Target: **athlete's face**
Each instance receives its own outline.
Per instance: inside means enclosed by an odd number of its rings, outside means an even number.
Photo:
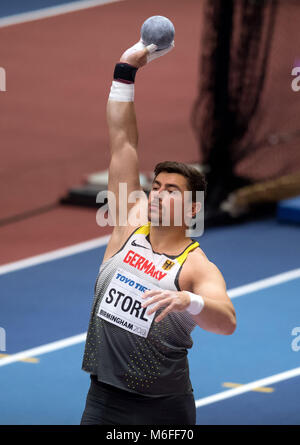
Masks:
[[[186,178],[178,173],[174,173],[160,172],[153,182],[151,191],[149,195],[148,206],[148,220],[159,225],[181,226],[184,225],[184,218],[183,214],[184,210],[184,192],[188,191]]]

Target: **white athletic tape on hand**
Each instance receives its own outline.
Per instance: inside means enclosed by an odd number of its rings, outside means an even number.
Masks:
[[[159,57],[163,56],[172,50],[175,46],[174,40],[170,45],[170,46],[162,50],[154,50],[156,51],[149,54],[148,53],[147,59],[147,63],[148,63],[154,60]]]
[[[114,81],[113,80],[108,100],[122,102],[134,102],[134,84],[127,84],[122,82]],[[166,54],[174,48],[174,40],[169,47],[163,50],[157,50],[157,45],[151,44],[146,47],[141,40],[134,45],[123,53],[123,57],[127,57],[137,51],[147,48],[148,52],[147,57],[147,63],[148,63]]]
[[[142,41],[143,40],[140,40],[134,45],[130,48],[125,51],[122,57],[126,57],[132,54],[137,51],[139,51],[146,48],[148,49],[147,62],[148,63],[156,59],[157,58],[162,56],[166,54],[174,48],[174,40],[169,47],[163,50],[157,50],[157,45],[153,44],[151,44],[146,47]]]

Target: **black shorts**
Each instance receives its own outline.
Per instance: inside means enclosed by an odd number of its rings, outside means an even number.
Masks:
[[[91,376],[91,383],[87,397],[85,409],[82,416],[81,425],[195,425],[196,421],[196,408],[193,393],[180,395],[170,395],[154,398],[132,393],[98,381],[96,376]]]

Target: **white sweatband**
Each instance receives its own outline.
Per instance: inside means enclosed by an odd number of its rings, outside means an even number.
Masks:
[[[120,82],[113,80],[108,100],[116,101],[121,102],[133,102],[134,100],[134,83],[129,83],[131,84]]]
[[[195,315],[199,314],[202,310],[204,306],[204,302],[203,298],[199,295],[193,294],[195,293],[189,292],[187,290],[187,292],[190,296],[190,303],[186,310],[193,315]]]

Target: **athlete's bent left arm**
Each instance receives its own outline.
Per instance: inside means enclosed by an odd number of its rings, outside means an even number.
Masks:
[[[205,272],[205,276],[194,280],[192,288],[192,292],[196,295],[201,296],[204,303],[203,307],[199,314],[191,316],[197,324],[197,325],[206,330],[217,334],[232,335],[236,328],[236,316],[234,307],[226,291],[226,285],[222,274],[214,264],[208,261]]]
[[[236,314],[232,303],[226,291],[226,285],[223,276],[217,267],[210,261],[199,256],[198,258],[193,260],[187,268],[185,274],[189,283],[184,290],[180,291],[158,290],[152,290],[145,292],[143,298],[148,299],[142,304],[142,308],[150,306],[147,314],[149,315],[161,308],[163,309],[159,315],[155,318],[155,322],[159,322],[171,312],[177,312],[188,311],[198,326],[206,330],[217,334],[232,335],[236,328]]]

